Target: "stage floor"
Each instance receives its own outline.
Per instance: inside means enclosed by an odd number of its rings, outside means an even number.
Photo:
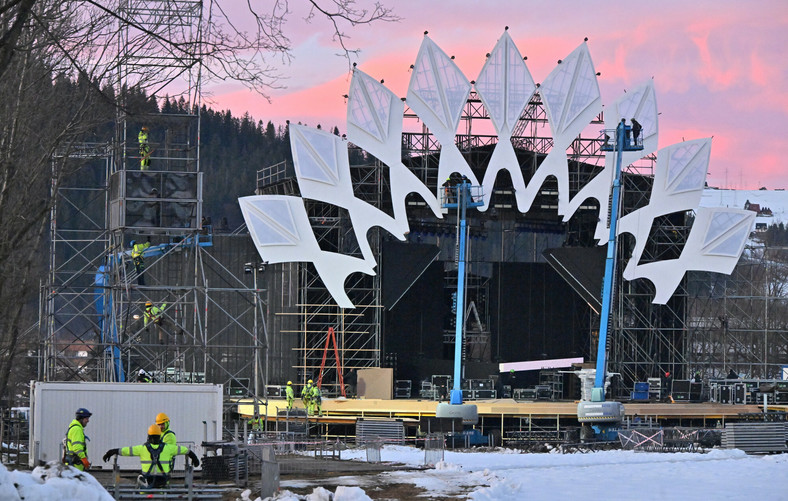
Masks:
[[[322,417],[313,419],[326,422],[350,422],[358,418],[386,418],[419,419],[423,417],[434,417],[438,402],[430,400],[406,399],[383,400],[379,399],[347,399],[343,398],[329,399],[322,400]],[[762,413],[762,407],[758,405],[736,405],[706,402],[700,403],[624,402],[626,416],[631,417],[636,414],[642,418],[669,419],[700,419],[717,420],[736,419],[742,414]],[[558,419],[577,419],[577,401],[516,401],[512,399],[473,400],[466,403],[476,405],[479,418],[516,418],[520,417]],[[279,411],[283,411],[287,408],[284,399],[269,399],[267,409],[268,420],[275,420]],[[251,417],[254,413],[253,399],[237,400],[239,414],[245,417]],[[259,407],[260,415],[266,415],[266,407],[262,402]],[[299,400],[294,403],[296,408],[303,409],[303,403]],[[774,411],[786,406],[770,406]]]

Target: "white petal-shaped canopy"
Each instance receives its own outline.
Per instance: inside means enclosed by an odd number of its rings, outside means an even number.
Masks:
[[[351,273],[359,272],[374,275],[373,267],[365,260],[350,256],[324,251],[320,248],[312,230],[302,198],[280,195],[258,195],[238,198],[245,222],[261,259],[270,263],[293,262],[313,262],[326,287],[340,307],[349,308],[354,306],[344,290],[344,282]]]
[[[457,129],[462,110],[466,103],[471,87],[470,83],[451,58],[446,55],[429,37],[425,36],[419,51],[412,73],[408,90],[407,101],[411,109],[419,115],[428,125],[432,129],[443,128],[453,132]]]
[[[666,304],[678,286],[686,271],[693,270],[730,274],[738,262],[754,223],[756,214],[751,211],[723,208],[701,208],[696,211],[696,216],[691,232],[679,258],[654,262],[636,266],[631,273],[625,273],[625,279],[646,278],[654,284],[656,290],[653,302],[657,304]]]
[[[508,32],[504,32],[485,63],[475,83],[475,87],[485,106],[499,136],[499,142],[505,140],[500,137],[509,138],[514,129],[525,107],[535,92],[536,87],[532,77],[520,53]]]
[[[591,121],[586,118],[586,110],[593,109],[593,115],[598,114],[597,108],[601,109],[601,98],[597,78],[587,45],[583,43],[578,47],[557,66],[542,83],[539,89],[539,94],[543,97],[545,106],[554,135],[558,136],[573,128],[573,122],[580,121],[584,127]]]

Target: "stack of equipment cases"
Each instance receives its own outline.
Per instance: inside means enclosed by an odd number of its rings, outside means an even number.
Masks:
[[[266,385],[266,391],[268,397],[285,397],[285,392],[284,387],[280,385]]]
[[[758,381],[745,381],[745,404],[755,404],[759,403],[760,399],[760,390]]]
[[[395,398],[410,398],[412,389],[412,382],[409,380],[395,380]]]
[[[732,385],[732,403],[734,404],[741,405],[746,404],[746,386],[744,382],[739,382]]]
[[[777,404],[788,404],[788,381],[777,381],[775,384],[774,402]]]
[[[540,385],[535,386],[536,394],[536,398],[539,400],[552,400],[553,393],[551,385]]]
[[[564,374],[559,371],[553,370],[542,370],[539,374],[539,385],[550,385],[552,393],[551,400],[559,400],[563,398]]]
[[[494,389],[493,379],[472,379],[468,381],[468,388],[472,390],[472,399],[491,399],[496,398],[496,393]]]
[[[647,380],[649,387],[648,392],[649,390],[649,400],[653,400],[657,401],[660,399],[661,385],[661,379],[657,377],[658,378],[648,378]]]
[[[437,392],[433,387],[432,383],[429,381],[421,381],[421,388],[419,392],[419,397],[432,400],[438,400],[438,396]]]
[[[716,390],[716,394],[715,401],[723,404],[728,404],[732,403],[732,385],[728,384],[720,384],[716,386],[717,392]]]
[[[649,401],[649,382],[636,382],[634,385],[634,391],[631,392],[630,399],[633,401]]]
[[[513,393],[515,401],[526,400],[536,400],[536,388],[515,388]]]

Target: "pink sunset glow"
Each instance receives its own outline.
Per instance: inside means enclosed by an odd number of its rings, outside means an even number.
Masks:
[[[474,81],[506,25],[537,83],[543,80],[556,65],[586,38],[599,78],[603,104],[613,102],[621,93],[651,77],[655,80],[660,119],[660,148],[679,141],[713,136],[709,185],[743,189],[788,188],[788,142],[783,137],[788,124],[788,60],[784,53],[788,44],[788,3],[782,0],[743,2],[717,0],[642,2],[589,2],[582,0],[550,1],[400,0],[388,3],[402,21],[349,28],[350,47],[362,49],[357,60],[360,69],[380,80],[398,96],[406,96],[410,72],[425,30],[447,54],[457,56],[455,61],[468,79]],[[350,81],[347,60],[338,56],[329,24],[315,20],[306,25],[297,12],[287,27],[294,46],[295,61],[281,70],[289,78],[281,83],[287,88],[270,91],[272,103],[242,88],[214,87],[209,102],[214,108],[229,109],[237,116],[247,112],[255,119],[284,126],[285,120],[345,130],[345,99]],[[296,10],[298,0],[290,0]]]

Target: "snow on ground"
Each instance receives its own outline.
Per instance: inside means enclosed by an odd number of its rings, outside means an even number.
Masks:
[[[277,500],[305,499],[313,501],[326,499],[326,489],[333,490],[339,486],[355,488],[347,491],[342,489],[333,496],[334,501],[357,501],[371,499],[362,492],[373,493],[379,484],[410,483],[426,490],[423,499],[431,497],[453,497],[476,500],[543,500],[566,499],[653,500],[665,501],[687,499],[740,500],[788,500],[788,454],[767,456],[749,456],[739,450],[715,450],[708,453],[645,453],[629,451],[607,451],[584,454],[527,454],[501,449],[494,452],[462,452],[446,451],[444,461],[432,469],[413,471],[391,471],[377,475],[341,477],[316,481],[284,481]],[[401,446],[385,446],[381,454],[382,460],[417,466],[423,464],[424,450]],[[286,489],[318,486],[307,498],[299,497]],[[343,458],[363,459],[366,451],[343,451]]]
[[[23,500],[28,501],[112,501],[113,497],[107,492],[93,476],[56,462],[51,462],[44,466],[36,467],[32,472],[16,471],[9,471],[4,465],[0,463],[0,500],[5,501]]]
[[[315,480],[282,481],[281,492],[274,498],[279,501],[368,501],[381,485],[410,484],[426,490],[420,499],[435,497],[453,497],[480,501],[582,499],[666,501],[687,499],[704,500],[788,500],[788,455],[750,456],[738,450],[714,450],[708,453],[642,453],[630,451],[607,451],[584,454],[535,454],[503,449],[490,452],[472,452],[446,451],[443,461],[434,468],[406,471],[391,471],[373,475],[345,476]],[[51,462],[30,472],[9,471],[0,463],[0,500],[111,501],[111,497],[91,475]],[[420,467],[424,459],[424,450],[405,446],[385,446],[380,454],[383,461]],[[365,460],[364,449],[343,451],[343,459]],[[287,489],[313,488],[308,496],[300,496]],[[240,500],[251,501],[250,491],[245,491]]]

